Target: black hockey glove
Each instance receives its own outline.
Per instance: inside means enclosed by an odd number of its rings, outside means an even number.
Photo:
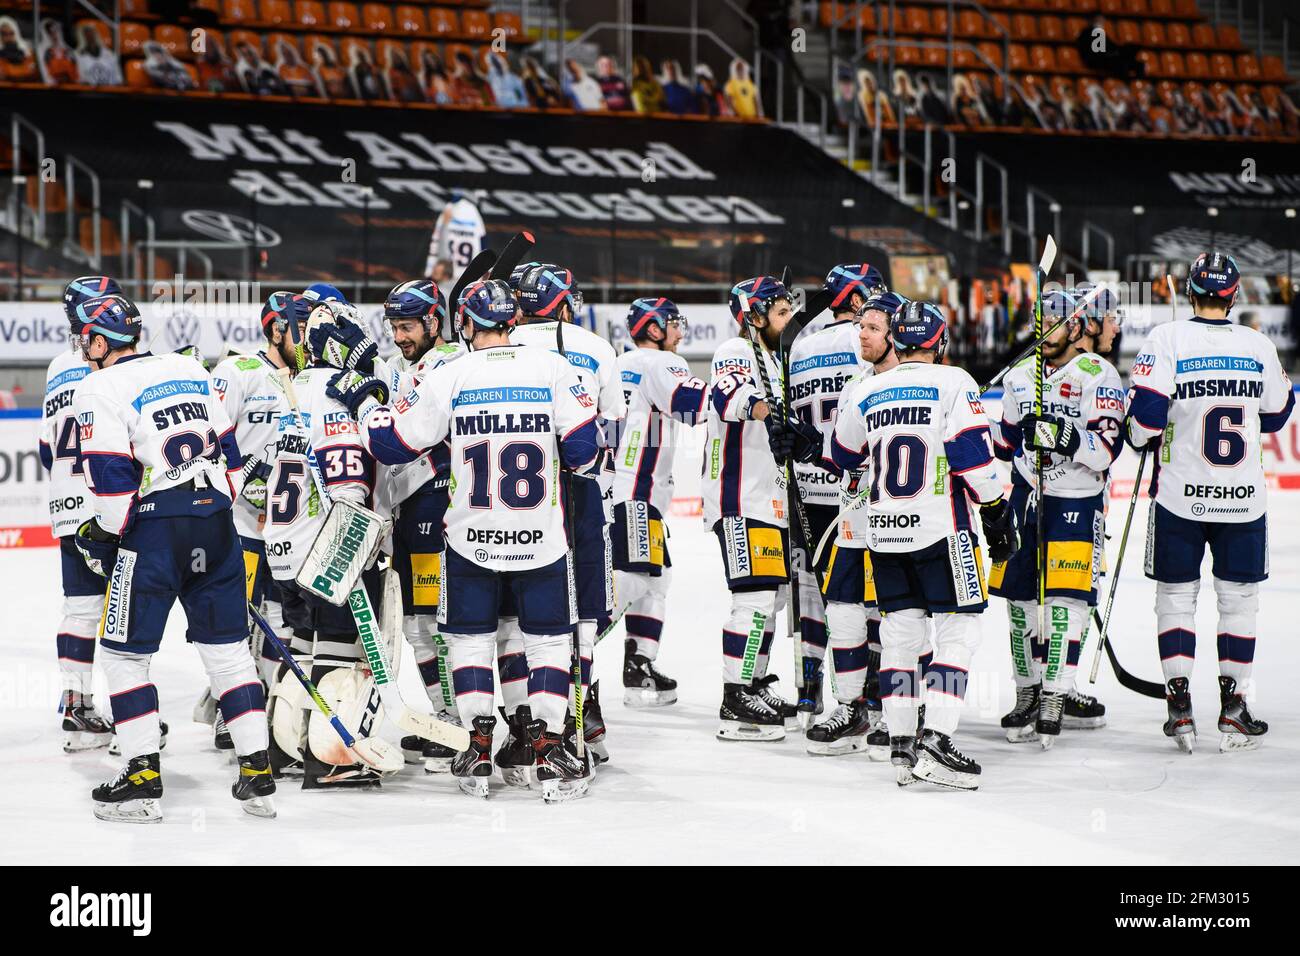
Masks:
[[[1020,541],[1015,513],[1009,506],[1005,498],[1000,498],[993,502],[981,505],[980,514],[984,536],[987,542],[989,557],[994,564],[1004,563],[1019,549]]]
[[[74,540],[76,546],[87,566],[93,573],[106,578],[115,564],[120,542],[120,537],[103,529],[93,517],[79,525]]]
[[[1071,422],[1058,416],[1038,415],[1031,413],[1021,419],[1019,426],[1022,430],[1025,449],[1032,452],[1053,452],[1071,459],[1081,445],[1081,436],[1076,426]]]
[[[267,492],[267,481],[271,473],[271,467],[266,460],[248,456],[241,467],[241,475],[243,479],[240,495],[256,509],[261,510],[265,507]]]
[[[318,325],[308,331],[308,344],[313,355],[319,356],[328,364],[343,370],[353,370],[369,375],[373,373],[375,360],[378,354],[377,344],[361,327],[348,319],[340,317],[333,324],[327,323]]]
[[[797,462],[804,464],[818,463],[822,460],[823,442],[823,437],[820,431],[814,426],[796,417],[791,417],[788,422],[788,427],[796,434],[793,452],[793,459]]]
[[[372,401],[383,405],[388,399],[387,386],[378,379],[355,371],[341,371],[332,377],[326,389],[326,396],[346,406],[354,419],[362,417],[360,411],[363,405]]]

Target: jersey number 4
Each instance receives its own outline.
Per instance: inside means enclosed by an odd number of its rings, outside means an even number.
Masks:
[[[541,447],[531,442],[519,441],[510,443],[502,447],[497,457],[497,495],[506,507],[513,510],[533,509],[546,498],[547,484],[543,470],[546,465],[546,455]],[[493,507],[489,485],[493,469],[490,461],[491,445],[485,441],[465,447],[462,460],[471,467],[472,475],[469,503],[472,508],[487,509]]]

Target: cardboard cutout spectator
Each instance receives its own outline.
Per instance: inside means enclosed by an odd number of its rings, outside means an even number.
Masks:
[[[350,94],[347,72],[339,64],[336,52],[329,41],[322,38],[313,41],[311,47],[312,69],[320,96],[327,99],[346,99]]]
[[[296,98],[315,98],[318,94],[316,82],[309,67],[304,63],[297,47],[281,37],[276,44],[276,68],[277,74],[289,93]]]
[[[73,84],[78,82],[78,72],[73,52],[66,42],[61,24],[56,20],[48,18],[41,21],[41,30],[37,46],[42,78],[47,85],[56,85]]]
[[[660,81],[664,92],[665,106],[668,112],[677,115],[689,115],[697,112],[697,106],[692,89],[682,82],[680,65],[673,59],[662,61]]]
[[[636,111],[642,114],[661,113],[665,111],[664,92],[658,80],[656,79],[649,59],[642,55],[634,58],[632,84],[631,88],[633,104]]]
[[[749,63],[737,57],[730,65],[730,78],[723,89],[736,116],[743,118],[757,118],[762,116],[762,109],[757,88],[751,78]]]
[[[386,95],[379,72],[375,66],[368,47],[361,45],[355,45],[350,48],[350,62],[348,72],[349,82],[352,98],[368,101],[385,99]]]
[[[452,67],[450,88],[453,103],[464,106],[480,107],[493,106],[492,94],[489,86],[475,68],[471,56],[463,51],[459,51],[455,55]]]
[[[696,83],[695,92],[698,105],[697,112],[710,116],[734,116],[731,107],[725,96],[718,87],[712,70],[707,64],[699,63],[696,69]]]
[[[250,42],[245,41],[238,44],[235,49],[236,58],[235,72],[244,91],[257,95],[288,95],[288,91],[275,69],[263,59],[260,49],[253,46]]]
[[[78,44],[76,50],[76,62],[81,83],[92,86],[119,86],[123,84],[123,78],[121,66],[112,48],[104,45],[98,31],[92,23],[88,21],[78,25],[77,32]]]
[[[918,105],[922,119],[929,123],[940,125],[946,125],[952,122],[952,117],[941,93],[935,89],[933,78],[923,73],[918,79]]]
[[[613,111],[631,111],[633,107],[631,93],[625,80],[619,72],[614,58],[610,56],[601,56],[596,61],[597,78],[607,109]]]
[[[419,80],[411,68],[405,52],[401,47],[394,45],[386,47],[383,80],[389,99],[402,103],[423,102],[424,98]]]
[[[581,111],[600,111],[605,109],[604,97],[599,84],[587,74],[584,68],[574,59],[566,59],[561,73],[562,81],[562,89],[571,108]]]
[[[419,77],[425,99],[429,102],[444,105],[452,103],[450,83],[443,61],[433,50],[425,48],[421,54]]]
[[[527,56],[522,59],[523,67],[522,76],[527,94],[533,106],[540,109],[558,108],[564,105],[559,89],[535,58]]]
[[[204,49],[196,64],[199,88],[204,91],[217,93],[238,91],[240,85],[230,60],[226,54],[223,41],[216,33],[207,32]],[[314,85],[312,95],[316,95]]]
[[[874,128],[877,111],[881,113],[880,120],[882,124],[895,124],[895,111],[887,95],[877,87],[875,76],[869,69],[864,68],[857,70],[858,89],[857,98],[858,108],[865,124]]]
[[[156,41],[150,40],[143,44],[143,69],[153,85],[161,89],[185,91],[195,88],[196,84],[184,65]]]
[[[10,82],[34,82],[40,79],[34,55],[22,35],[14,19],[8,16],[0,17],[0,78]]]
[[[508,109],[526,108],[530,105],[525,87],[521,78],[514,73],[505,54],[493,50],[487,57],[487,80],[497,106]]]

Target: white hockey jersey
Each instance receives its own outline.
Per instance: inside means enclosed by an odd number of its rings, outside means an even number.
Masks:
[[[1271,341],[1260,332],[1222,320],[1192,319],[1161,324],[1153,330],[1134,361],[1131,376],[1128,428],[1134,444],[1142,445],[1160,436],[1152,485],[1156,502],[1174,514],[1187,519],[1232,523],[1251,522],[1266,512],[1266,494],[1260,434],[1281,430],[1294,408],[1294,393]]]
[[[826,325],[814,333],[799,335],[790,350],[788,389],[792,413],[815,427],[822,433],[827,454],[842,391],[864,363],[860,358],[858,325],[850,320]],[[815,464],[795,463],[795,474],[802,500],[810,504],[837,507],[839,503],[840,478]]]
[[[832,448],[834,462],[847,470],[868,462],[869,482],[868,548],[884,552],[909,552],[974,529],[972,503],[989,503],[1002,495],[1003,485],[993,461],[988,422],[973,378],[960,367],[905,361],[885,374],[866,378],[852,387],[836,423]]]
[[[568,468],[588,465],[596,454],[596,403],[570,365],[559,356],[537,349],[510,345],[473,350],[463,358],[423,377],[402,408],[379,406],[364,413],[360,439],[378,461],[390,465],[413,460],[433,445],[450,440],[451,499],[446,516],[446,541],[454,551],[481,566],[497,571],[524,570],[552,564],[566,553],[567,543],[559,489],[560,451]]]
[[[74,402],[85,474],[95,496],[94,511],[99,524],[106,530],[122,534],[134,510],[151,494],[192,482],[234,500],[231,473],[237,474],[242,460],[231,423],[215,391],[210,374],[191,358],[174,353],[128,355],[85,377],[77,389]]]
[[[649,502],[664,517],[672,500],[673,484],[672,470],[677,448],[684,428],[694,425],[704,417],[708,386],[692,374],[685,360],[675,353],[646,348],[635,348],[618,356],[616,364],[627,408],[626,416],[617,427],[618,440],[613,458],[614,475],[612,497],[614,503],[636,500]]]
[[[783,468],[778,467],[768,443],[768,433],[764,422],[750,420],[753,405],[764,398],[751,344],[745,337],[735,337],[720,344],[713,356],[710,383],[710,403],[702,482],[703,511],[706,526],[711,527],[722,517],[742,516],[780,527],[788,527],[786,478]],[[764,349],[763,358],[771,384],[779,381],[779,367],[771,354]]]
[[[447,205],[439,217],[432,234],[424,276],[432,276],[434,264],[441,258],[452,262],[453,274],[459,274],[482,250],[486,231],[482,217],[475,204],[465,198]]]
[[[41,459],[49,474],[48,503],[53,534],[58,537],[74,534],[79,526],[92,515],[93,510],[80,456],[79,435],[73,406],[78,385],[92,371],[77,351],[67,351],[59,354],[52,360],[47,371],[39,445]]]
[[[1058,416],[1072,422],[1079,431],[1081,444],[1072,459],[1053,453],[1045,454],[1044,484],[1047,495],[1068,498],[1092,497],[1104,491],[1109,468],[1123,447],[1121,429],[1127,401],[1119,374],[1109,362],[1096,354],[1084,353],[1057,368],[1045,367],[1042,414]],[[1035,455],[1025,454],[1020,420],[1033,411],[1036,394],[1036,363],[1031,356],[1012,368],[1005,377],[1002,421],[990,423],[996,457],[1012,462],[1016,480],[1033,486],[1035,479]]]
[[[839,512],[835,543],[838,548],[867,548],[870,529],[870,503],[867,498],[867,476],[863,468],[845,471],[840,479],[838,504]],[[837,421],[855,390],[864,380],[875,374],[874,366],[864,362],[856,374],[844,387],[838,400],[835,421]],[[824,457],[833,461],[834,428],[833,423],[825,445]]]
[[[212,371],[213,386],[235,428],[236,440],[242,454],[270,463],[274,456],[278,433],[278,416],[290,407],[275,377],[276,369],[264,352],[253,355],[234,355],[220,362]],[[233,505],[235,527],[240,535],[261,539],[265,513],[240,496]]]
[[[292,380],[301,415],[299,419],[290,409],[279,416],[274,461],[268,480],[266,518],[263,532],[270,570],[277,580],[294,579],[323,522],[329,507],[322,502],[308,464],[307,445],[309,440],[330,499],[344,499],[370,507],[375,484],[375,461],[360,442],[359,430],[345,406],[326,395],[327,386],[338,370],[327,367],[312,367],[301,372]]]

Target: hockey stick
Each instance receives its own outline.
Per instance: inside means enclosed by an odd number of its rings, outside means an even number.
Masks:
[[[1046,615],[1047,548],[1044,538],[1044,472],[1046,465],[1045,453],[1040,448],[1035,455],[1035,515],[1037,562],[1037,635],[1039,641],[1045,641]],[[1038,341],[1035,347],[1035,394],[1033,409],[1036,420],[1042,413],[1045,384],[1045,358],[1043,348],[1042,286],[1054,263],[1057,248],[1053,238],[1049,233],[1035,276],[1034,334]],[[1063,660],[1063,654],[1053,655],[1049,649],[1049,660]]]
[[[581,675],[580,621],[576,621],[571,630],[571,664],[574,693],[575,749],[578,760],[585,761],[584,708],[584,698]],[[558,431],[556,437],[556,452],[560,470],[562,500],[568,502],[564,509],[564,516],[567,550],[568,573],[576,578],[576,560],[575,555],[576,533],[574,512],[576,508],[572,470],[564,465]],[[560,355],[568,362],[568,358],[563,341],[563,318],[556,317],[556,347]],[[594,665],[594,644],[593,640],[593,669]]]
[[[401,768],[385,769],[385,763],[375,750],[373,738],[355,738],[325,700],[290,651],[250,601],[248,607],[251,616],[271,644],[277,651],[320,711],[328,720],[347,748],[353,751],[362,763],[384,773],[392,773]]]
[[[490,269],[490,279],[508,279],[511,273],[527,253],[531,251],[536,242],[533,234],[527,231],[521,231],[513,236],[509,241],[494,265]]]
[[[1007,374],[1024,359],[1041,347],[1042,344],[1067,322],[1081,315],[1096,297],[1103,291],[1108,291],[1108,286],[1104,283],[1098,283],[1081,299],[1072,312],[1055,323],[1045,332],[1030,343],[995,375],[979,389],[981,395],[1000,384]]]
[[[468,749],[470,741],[469,731],[438,719],[427,713],[414,710],[408,705],[395,681],[395,672],[378,628],[378,618],[363,583],[359,580],[347,599],[368,664],[384,705],[394,721],[401,729],[460,751]],[[301,432],[305,444],[307,464],[316,490],[322,502],[332,502],[301,413],[292,379],[287,369],[278,369],[276,373],[294,414],[295,425]]]

